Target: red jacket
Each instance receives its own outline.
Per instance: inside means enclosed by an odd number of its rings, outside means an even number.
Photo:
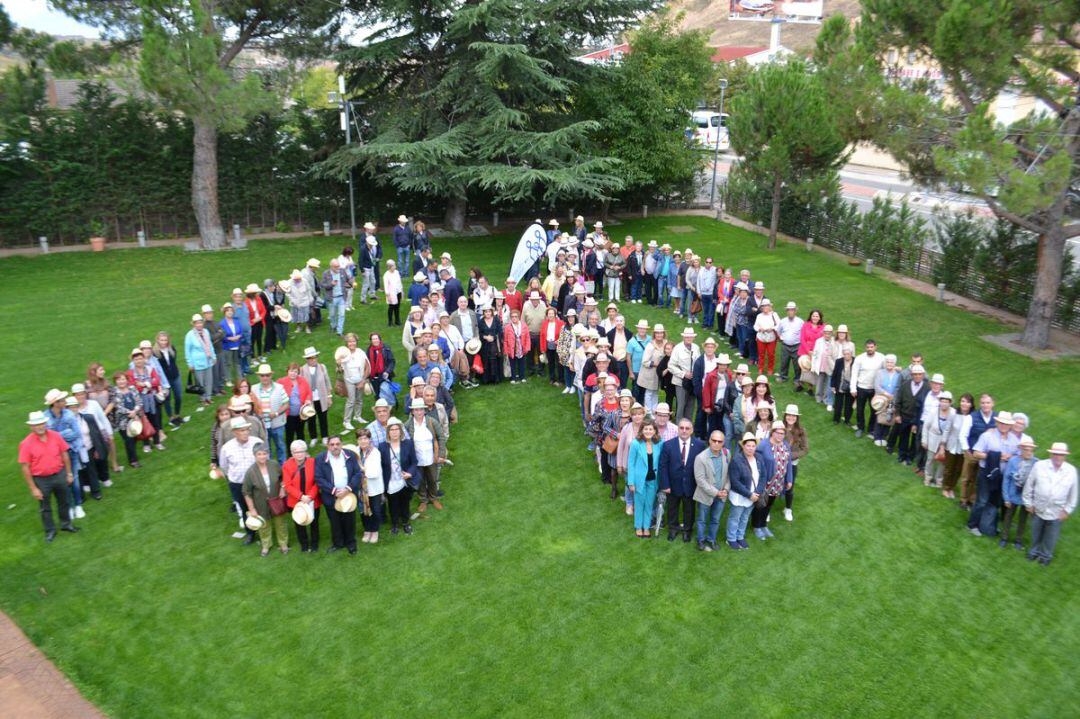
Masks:
[[[718,366],[704,376],[702,388],[702,396],[700,405],[703,412],[710,415],[713,411],[718,384],[719,366]],[[733,381],[733,376],[730,372],[726,372],[727,380],[729,386]]]
[[[309,383],[302,377],[297,377],[297,381],[299,389],[300,406],[302,406],[312,401],[312,393]],[[291,396],[293,389],[293,381],[287,376],[276,381],[285,388],[286,396]]]
[[[259,295],[254,298],[246,298],[244,302],[249,314],[249,320],[250,326],[261,325],[265,325],[267,312],[265,305]],[[255,318],[258,314],[258,319]]]
[[[282,484],[285,489],[287,506],[294,507],[302,495],[306,495],[314,499],[314,507],[318,509],[321,505],[318,487],[315,482],[315,459],[309,456],[304,462],[304,488],[301,488],[300,466],[292,456],[282,465]]]
[[[506,356],[510,358],[517,358],[522,357],[529,353],[531,349],[531,339],[527,325],[523,322],[519,321],[521,331],[520,346],[516,346],[514,333],[512,328],[512,324],[508,322],[503,329],[504,349]]]
[[[540,347],[541,351],[545,352],[550,349],[555,351],[557,342],[566,323],[558,318],[553,319],[544,319],[541,325],[540,336]],[[554,331],[555,342],[549,346],[546,339],[551,322],[555,324],[555,333]]]
[[[524,296],[522,292],[518,291],[505,293],[505,305],[512,310],[516,309],[520,312],[523,308],[524,302]]]

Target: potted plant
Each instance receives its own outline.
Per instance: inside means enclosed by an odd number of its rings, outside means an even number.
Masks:
[[[90,243],[93,251],[98,252],[104,251],[106,246],[105,227],[101,221],[93,219],[90,223]]]

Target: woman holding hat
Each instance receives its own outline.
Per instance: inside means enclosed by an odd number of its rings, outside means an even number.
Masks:
[[[874,383],[874,396],[871,402],[871,409],[875,411],[877,422],[873,432],[874,442],[877,446],[886,446],[886,440],[893,423],[895,411],[895,399],[899,390],[901,379],[901,373],[896,366],[896,355],[886,353],[884,366],[876,372]]]
[[[161,380],[156,371],[149,367],[142,349],[136,348],[131,351],[132,368],[128,370],[127,377],[131,386],[138,394],[142,404],[143,416],[153,429],[153,433],[148,435],[144,442],[144,452],[150,453],[152,440],[159,451],[165,449],[162,440],[166,437],[162,431],[158,411],[158,395],[161,390]]]
[[[838,346],[835,342],[832,335],[833,329],[831,325],[825,325],[822,329],[822,335],[815,341],[811,356],[811,375],[814,380],[814,388],[815,400],[820,404],[826,404],[828,411],[832,411],[832,403],[833,391],[831,385],[831,376],[837,358],[836,353]]]
[[[261,546],[261,556],[268,556],[275,535],[281,554],[288,554],[288,533],[285,514],[274,515],[270,510],[269,501],[271,497],[283,499],[287,496],[281,480],[281,470],[276,462],[269,462],[269,449],[265,443],[258,443],[254,449],[254,462],[245,473],[242,484],[242,492],[247,508],[248,517],[260,517],[264,522],[258,530]]]
[[[785,487],[784,494],[785,501],[784,518],[788,521],[793,521],[792,507],[793,503],[793,485],[798,473],[800,459],[808,454],[808,442],[806,433],[800,422],[800,413],[798,405],[790,404],[786,406],[783,420],[786,430],[786,436],[791,448],[791,458],[792,472],[791,485]]]
[[[782,492],[793,487],[794,482],[791,447],[786,437],[786,424],[782,421],[774,421],[771,432],[767,441],[759,442],[758,449],[768,468],[764,494],[765,504],[757,503],[751,512],[751,525],[756,536],[763,541],[774,536],[767,526],[769,515],[776,499]]]
[[[769,467],[765,459],[757,453],[757,440],[753,434],[745,433],[740,441],[740,451],[733,454],[729,466],[729,477],[730,483],[729,500],[731,505],[726,531],[726,539],[729,547],[737,550],[750,548],[744,539],[748,521],[755,506],[764,491]]]
[[[614,378],[610,378],[603,384],[602,395],[591,414],[587,430],[593,440],[593,445],[597,453],[602,483],[611,485],[611,499],[618,497],[617,489],[618,483],[616,468],[617,464],[616,455],[619,434],[622,428],[622,407]]]
[[[925,470],[924,486],[942,487],[949,446],[954,445],[959,436],[960,424],[956,411],[952,406],[952,393],[946,390],[941,392],[938,398],[938,410],[933,417],[923,424],[921,436],[921,444],[929,460]]]
[[[1027,555],[1028,560],[1038,560],[1041,565],[1048,565],[1052,559],[1062,523],[1069,518],[1076,509],[1078,493],[1076,468],[1064,460],[1070,453],[1065,442],[1054,442],[1049,449],[1049,458],[1036,462],[1022,492],[1025,507],[1032,516],[1032,536],[1031,547]]]
[[[400,309],[403,296],[403,282],[395,261],[387,259],[387,268],[383,275],[382,280],[387,306],[387,327],[401,326]]]
[[[416,346],[416,340],[419,335],[426,326],[423,320],[423,309],[418,305],[414,305],[410,309],[402,330],[402,344],[410,356],[411,356]]]
[[[242,305],[248,316],[248,326],[252,351],[256,360],[261,362],[265,361],[264,342],[264,331],[266,323],[267,308],[260,297],[262,292],[257,283],[249,283],[244,290],[244,297]]]
[[[302,273],[294,268],[290,276],[290,280],[280,286],[288,298],[292,317],[298,335],[302,330],[310,334],[311,308],[314,301],[314,297],[312,289],[304,279]]]
[[[109,416],[110,422],[119,432],[123,441],[130,466],[138,469],[141,465],[137,458],[137,447],[135,437],[128,431],[133,419],[143,422],[143,402],[137,391],[131,386],[128,375],[123,372],[116,372],[113,378],[113,385],[110,389],[110,398],[109,403],[113,409],[113,414]]]
[[[386,484],[386,492],[392,526],[391,533],[397,534],[400,527],[407,535],[412,533],[410,504],[413,493],[419,486],[419,470],[416,464],[416,457],[412,441],[404,437],[404,426],[400,419],[392,417],[388,420],[386,430],[387,440],[378,446],[382,465],[382,476]]]
[[[370,333],[369,338],[369,345],[366,352],[369,366],[369,376],[373,391],[373,396],[377,398],[381,396],[381,389],[383,382],[393,380],[396,363],[394,356],[389,347],[385,345],[378,333]]]
[[[333,403],[332,386],[325,365],[318,361],[320,352],[314,347],[307,347],[304,351],[305,364],[300,371],[300,376],[306,380],[311,390],[311,403],[316,413],[306,420],[306,428],[309,439],[309,446],[314,446],[316,439],[316,422],[324,446],[328,441],[329,436],[328,427],[328,412]]]
[[[370,363],[364,350],[358,348],[358,338],[356,334],[351,332],[345,335],[345,347],[338,349],[335,353],[335,359],[342,371],[347,393],[343,424],[346,429],[350,431],[354,429],[353,422],[354,418],[358,422],[366,422],[362,416],[364,392],[364,386],[368,383],[370,372]]]

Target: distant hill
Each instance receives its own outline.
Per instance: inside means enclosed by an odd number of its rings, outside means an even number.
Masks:
[[[706,30],[710,32],[709,44],[715,46],[733,45],[738,46],[768,46],[770,38],[770,23],[760,22],[729,21],[730,0],[674,0],[671,4],[673,11],[685,13],[681,26],[687,29]],[[812,51],[820,25],[784,24],[781,33],[781,45],[801,53]],[[849,18],[859,17],[861,9],[859,0],[824,0],[824,17],[839,14]]]

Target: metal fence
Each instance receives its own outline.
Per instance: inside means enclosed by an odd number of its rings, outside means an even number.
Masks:
[[[802,239],[812,238],[814,244],[862,260],[873,259],[876,265],[931,284],[943,283],[948,291],[1025,317],[1031,300],[1034,278],[1029,276],[1019,277],[1005,275],[989,277],[976,270],[971,257],[949,259],[943,253],[918,245],[884,247],[867,243],[864,234],[859,231],[861,219],[853,209],[840,211],[835,217],[812,207],[800,211],[781,212],[779,232]],[[1070,286],[1062,285],[1058,293],[1053,326],[1080,335],[1080,294],[1077,290],[1077,281]],[[725,196],[725,210],[730,214],[755,224],[768,225],[767,216],[746,195]]]

